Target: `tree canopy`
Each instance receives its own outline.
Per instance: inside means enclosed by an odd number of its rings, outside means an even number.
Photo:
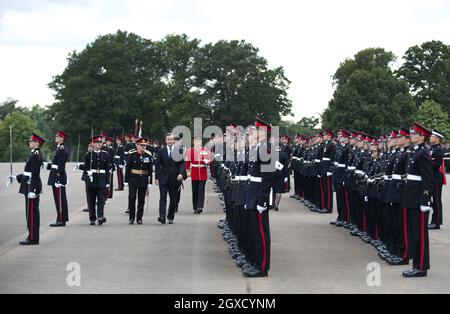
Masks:
[[[380,134],[394,127],[406,126],[412,122],[416,109],[413,99],[409,92],[408,84],[395,76],[391,67],[396,55],[381,48],[371,48],[359,52],[351,59],[345,60],[340,66],[333,77],[336,90],[331,101],[322,116],[322,123],[324,128],[334,129],[345,128],[359,131],[363,130],[375,134]]]
[[[287,96],[287,92],[290,82],[285,76],[282,68],[270,69],[266,60],[260,56],[257,48],[244,41],[223,41],[201,45],[198,39],[190,39],[185,35],[170,35],[159,41],[152,41],[131,33],[119,31],[117,33],[101,36],[87,46],[83,51],[71,53],[68,58],[68,65],[62,74],[56,76],[49,85],[55,92],[56,102],[50,107],[49,116],[51,120],[71,133],[82,133],[83,137],[87,137],[91,131],[112,130],[120,134],[131,129],[136,118],[144,121],[143,132],[158,139],[177,125],[191,125],[195,117],[203,118],[206,124],[224,126],[231,121],[245,125],[253,122],[256,113],[274,123],[278,123],[282,116],[291,114],[291,103]]]

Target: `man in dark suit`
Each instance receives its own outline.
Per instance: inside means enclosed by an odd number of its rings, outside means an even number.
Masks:
[[[167,201],[167,194],[169,194],[170,199],[169,210],[167,217],[169,224],[174,224],[175,212],[177,204],[178,194],[178,190],[181,182],[185,176],[185,163],[183,157],[179,152],[174,145],[174,138],[173,134],[168,134],[166,137],[166,147],[160,149],[155,160],[155,171],[156,185],[158,185],[160,189],[160,216],[157,220],[162,224],[166,224]]]

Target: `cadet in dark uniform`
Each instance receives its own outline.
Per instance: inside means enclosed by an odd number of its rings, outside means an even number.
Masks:
[[[411,141],[414,150],[408,157],[407,176],[404,190],[408,192],[403,195],[403,207],[407,209],[408,221],[409,239],[408,244],[410,257],[413,259],[413,269],[402,272],[405,278],[423,277],[427,276],[427,272],[430,268],[428,220],[432,205],[431,200],[433,188],[434,177],[430,152],[425,145],[426,138],[431,137],[431,132],[421,125],[415,122],[411,131]]]
[[[256,126],[259,130],[251,135],[257,137],[259,144],[250,149],[249,158],[249,165],[248,172],[250,176],[246,205],[246,210],[250,210],[251,220],[251,235],[253,244],[252,248],[254,261],[253,259],[251,267],[243,268],[243,275],[251,278],[268,276],[270,268],[271,239],[270,235],[269,216],[270,192],[275,183],[275,168],[270,171],[262,167],[271,166],[272,162],[270,157],[272,148],[268,138],[270,136],[271,126],[257,117]]]
[[[446,185],[446,179],[444,159],[444,151],[442,147],[442,142],[444,138],[443,133],[437,130],[433,130],[432,135],[430,141],[432,145],[431,149],[433,168],[434,178],[433,201],[433,212],[431,224],[429,226],[429,230],[439,230],[441,225],[443,224],[443,216],[442,193],[443,185]]]
[[[335,165],[336,169],[334,177],[334,187],[336,191],[338,217],[336,221],[330,223],[339,227],[343,227],[347,220],[347,214],[348,210],[347,205],[348,201],[347,200],[348,197],[345,190],[345,176],[348,165],[351,148],[349,144],[349,139],[351,136],[351,132],[342,129],[339,133],[339,140],[340,144],[337,148]]]
[[[336,146],[332,139],[335,137],[334,133],[328,130],[324,130],[324,148],[322,157],[319,168],[319,173],[322,178],[321,183],[321,188],[323,200],[321,209],[318,213],[325,214],[331,214],[333,211],[333,205],[334,201],[333,194],[333,169],[336,156]]]
[[[40,212],[39,209],[40,196],[42,192],[42,182],[40,176],[40,171],[43,164],[43,158],[39,148],[45,143],[45,140],[33,133],[29,141],[29,148],[31,149],[31,153],[26,162],[23,174],[16,176],[10,176],[9,179],[16,180],[20,185],[19,193],[25,196],[27,226],[29,234],[26,240],[20,242],[20,245],[39,245]]]
[[[143,138],[136,140],[136,145],[137,149],[129,152],[128,162],[126,167],[125,180],[125,186],[128,186],[129,190],[128,207],[130,211],[129,221],[130,225],[133,225],[136,219],[136,194],[138,198],[137,223],[138,225],[142,225],[143,221],[142,220],[144,212],[145,198],[148,194],[149,190],[152,185],[153,173],[152,155],[146,148],[148,144],[147,140]]]
[[[91,139],[92,151],[87,153],[84,158],[84,163],[77,166],[81,170],[86,171],[88,188],[89,213],[91,225],[95,225],[97,220],[98,225],[102,225],[107,222],[104,216],[104,210],[108,188],[110,187],[110,171],[111,163],[110,156],[107,151],[102,150],[102,136],[95,136]]]
[[[66,187],[68,183],[66,169],[66,163],[69,156],[69,151],[64,147],[65,140],[69,137],[68,133],[62,130],[58,130],[55,137],[55,141],[57,146],[52,162],[47,164],[47,170],[51,170],[48,181],[48,185],[52,187],[53,195],[57,214],[55,223],[50,224],[50,227],[64,227],[69,220],[68,205],[66,193]]]
[[[117,174],[118,188],[114,191],[123,191],[124,189],[124,177],[123,170],[125,167],[125,156],[124,152],[125,152],[124,146],[122,143],[122,137],[118,136],[116,138],[116,147],[114,161]]]

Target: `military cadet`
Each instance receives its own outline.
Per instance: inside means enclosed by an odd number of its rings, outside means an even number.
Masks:
[[[27,228],[29,233],[27,238],[19,243],[21,245],[25,246],[32,245],[39,245],[40,212],[39,209],[40,197],[42,190],[42,182],[40,176],[40,171],[43,164],[43,157],[40,151],[41,147],[46,141],[34,133],[33,134],[28,142],[31,152],[26,162],[23,174],[16,176],[8,176],[11,181],[16,180],[20,185],[19,193],[25,196]]]
[[[51,163],[44,163],[50,172],[48,181],[48,185],[52,187],[53,195],[57,214],[55,222],[49,225],[52,227],[65,227],[67,222],[69,221],[68,205],[66,193],[66,188],[68,181],[66,170],[66,163],[69,157],[69,153],[64,144],[69,137],[68,133],[62,130],[58,130],[55,136],[55,140],[57,147]]]
[[[444,139],[443,133],[435,129],[433,129],[431,139],[430,137],[432,158],[434,177],[433,202],[433,213],[431,223],[429,226],[429,230],[439,230],[443,222],[443,216],[442,193],[443,185],[446,185],[446,179],[444,159],[444,151],[442,147],[442,143]]]
[[[113,147],[113,139],[105,132],[101,134],[103,144],[102,149],[102,150],[107,152],[108,154],[108,158],[110,173],[109,172],[110,177],[109,180],[108,178],[109,184],[107,192],[107,196],[108,200],[113,198],[114,184],[115,161],[114,159],[115,155],[115,151]]]
[[[394,155],[395,157],[393,161],[391,178],[387,183],[387,195],[386,202],[390,204],[391,211],[390,220],[390,247],[388,247],[389,251],[386,256],[386,261],[391,265],[406,265],[410,262],[407,260],[408,254],[408,242],[407,235],[408,231],[406,227],[407,215],[407,210],[402,207],[402,201],[404,189],[404,181],[406,173],[407,158],[408,154],[408,149],[410,145],[409,130],[402,128],[398,132],[395,145],[397,150]]]
[[[137,225],[143,225],[143,218],[145,202],[145,197],[148,196],[149,190],[152,185],[153,173],[153,165],[151,152],[146,149],[148,144],[147,139],[141,138],[136,140],[136,150],[129,151],[128,162],[126,166],[125,179],[124,185],[128,187],[129,189],[128,207],[130,211],[129,220],[129,224],[132,225],[136,222],[136,194],[138,199],[137,214]]]
[[[322,157],[319,168],[319,174],[321,177],[320,185],[322,199],[321,203],[322,207],[319,211],[319,213],[324,214],[331,214],[333,211],[333,170],[336,154],[336,146],[333,140],[335,136],[334,133],[326,129],[323,134],[324,144],[323,152]]]
[[[291,189],[290,175],[292,171],[291,164],[293,152],[293,150],[290,143],[291,143],[292,139],[287,135],[286,135],[281,138],[280,145],[281,152],[283,153],[282,155],[287,157],[288,167],[289,168],[284,170],[288,175],[288,176],[284,182],[284,192],[279,194],[288,193],[289,193]]]
[[[88,183],[88,178],[87,174],[85,170],[83,170],[81,179],[84,183],[85,187],[86,201],[87,206],[84,210],[83,208],[83,212],[89,213],[90,212],[89,207],[89,202]],[[92,145],[93,144],[89,143],[87,148],[87,152],[90,153],[92,150]],[[75,168],[76,169],[78,168],[78,164]]]
[[[348,196],[345,189],[345,173],[347,169],[348,165],[351,148],[349,141],[351,135],[350,131],[342,130],[339,132],[338,139],[340,144],[337,147],[336,152],[336,156],[335,165],[336,169],[334,177],[334,186],[336,193],[337,206],[338,216],[336,221],[330,224],[335,225],[338,227],[343,227],[347,221],[347,213],[349,209],[347,206],[348,204]]]
[[[258,117],[255,126],[259,129],[250,136],[256,136],[258,144],[250,148],[248,172],[250,177],[246,204],[246,208],[251,216],[251,225],[250,229],[252,240],[253,259],[247,267],[243,267],[243,274],[247,277],[251,278],[268,276],[270,268],[270,264],[271,242],[269,220],[270,193],[271,189],[274,185],[275,169],[264,169],[264,167],[271,167],[272,159],[268,156],[272,154],[272,148],[269,139],[271,131],[271,126]]]
[[[86,172],[88,189],[89,213],[90,225],[96,225],[96,220],[98,225],[103,225],[107,221],[104,215],[104,209],[108,190],[110,186],[111,161],[111,157],[107,151],[102,150],[103,145],[102,136],[98,135],[91,138],[92,150],[85,155],[83,164],[77,165],[77,168]]]
[[[278,153],[278,161],[277,168],[274,174],[274,178],[275,182],[272,188],[272,194],[271,205],[268,209],[274,209],[275,211],[279,211],[279,207],[281,200],[283,194],[289,192],[289,187],[287,183],[290,179],[289,157],[288,153],[290,152],[285,147],[286,143],[280,142],[279,146],[276,150]],[[273,147],[276,147],[274,142],[272,143]]]
[[[208,179],[208,167],[210,166],[212,159],[211,152],[206,148],[202,146],[202,138],[200,137],[193,138],[194,143],[194,147],[189,149],[186,153],[186,172],[187,176],[191,178],[192,184],[192,194],[193,210],[195,214],[201,214],[204,208],[206,187],[206,183]]]
[[[124,179],[123,170],[125,167],[125,153],[124,155],[125,150],[124,146],[122,142],[122,137],[117,135],[116,140],[116,145],[114,161],[115,163],[115,167],[117,174],[118,187],[115,191],[123,191],[124,189]]]
[[[136,139],[135,135],[131,132],[129,132],[129,133],[125,135],[124,158],[124,163],[125,167],[128,161],[129,152],[132,150],[136,150],[136,146],[135,141]],[[128,215],[130,212],[129,210],[128,208],[124,213]]]
[[[409,232],[408,237],[408,257],[412,258],[413,262],[413,268],[403,272],[403,276],[407,278],[425,277],[430,267],[428,224],[429,214],[432,208],[431,200],[433,189],[434,178],[432,161],[430,156],[430,152],[425,145],[425,140],[433,134],[420,124],[415,123],[412,128],[410,134],[413,147],[413,152],[409,154],[407,166],[407,176],[405,184],[405,192],[403,196],[403,207],[407,209],[408,222],[407,227]]]

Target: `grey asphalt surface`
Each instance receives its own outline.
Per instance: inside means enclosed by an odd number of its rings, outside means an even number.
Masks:
[[[328,225],[335,215],[319,215],[311,213],[297,201],[284,197],[279,212],[271,212],[272,254],[272,269],[269,277],[260,279],[245,279],[227,252],[227,247],[216,224],[224,215],[216,195],[212,190],[212,184],[208,182],[206,211],[202,216],[193,215],[191,207],[190,182],[186,182],[181,201],[180,211],[173,226],[162,226],[156,222],[158,210],[158,188],[153,186],[150,195],[149,213],[144,217],[144,226],[129,226],[124,212],[127,206],[127,192],[116,192],[113,200],[108,202],[106,209],[107,224],[101,227],[88,227],[88,216],[80,210],[85,207],[84,186],[80,179],[81,173],[72,171],[73,164],[68,166],[70,179],[68,194],[71,221],[66,229],[52,229],[47,226],[56,217],[50,187],[45,187],[41,202],[41,245],[34,247],[19,247],[18,242],[26,236],[24,200],[18,192],[17,184],[7,189],[5,184],[9,169],[9,164],[0,164],[0,293],[169,293],[196,294],[225,293],[238,294],[255,293],[450,293],[450,218],[447,214],[443,230],[431,233],[431,258],[432,268],[427,279],[404,280],[401,275],[403,267],[392,267],[382,262],[373,248],[357,239],[351,237],[347,231]],[[81,266],[81,287],[69,287],[66,282],[68,264],[74,262]],[[371,287],[367,285],[368,263],[376,262],[381,265],[381,287]],[[444,190],[444,210],[450,207],[449,187]],[[23,164],[14,164],[14,174],[22,172]],[[49,172],[43,170],[42,177],[45,183]]]

